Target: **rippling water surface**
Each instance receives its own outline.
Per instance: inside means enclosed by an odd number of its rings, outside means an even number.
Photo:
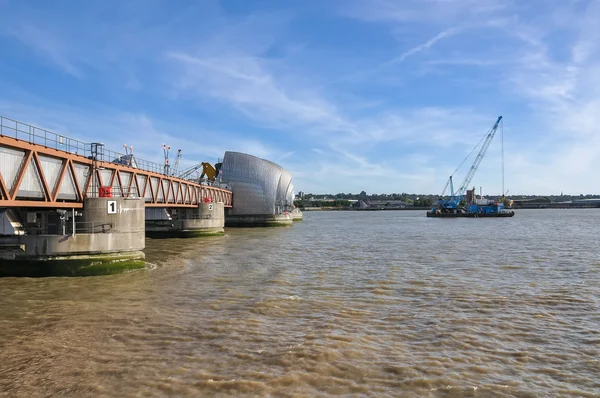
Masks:
[[[598,397],[600,388],[600,210],[521,210],[511,219],[426,219],[424,212],[305,212],[305,220],[288,228],[260,229],[228,229],[225,237],[181,240],[147,240],[147,258],[155,268],[121,275],[82,278],[0,279],[0,396],[237,396],[292,397],[316,396],[489,397]]]

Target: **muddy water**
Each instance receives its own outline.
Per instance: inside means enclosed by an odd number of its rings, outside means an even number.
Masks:
[[[343,212],[305,213],[305,220],[289,228],[228,230],[225,237],[182,240],[147,240],[147,257],[155,268],[121,275],[83,278],[0,279],[0,396],[90,396],[97,397],[224,396],[295,397],[315,396],[490,397],[600,397],[600,210],[522,210],[512,219],[447,220],[427,219],[423,212]]]

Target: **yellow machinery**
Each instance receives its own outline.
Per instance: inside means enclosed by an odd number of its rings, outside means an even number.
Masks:
[[[207,162],[201,162],[201,163],[182,172],[178,177],[184,179],[189,179],[193,174],[197,170],[202,169],[202,172],[198,180],[201,180],[205,178],[209,181],[215,181],[219,173],[222,163],[216,163],[214,167],[209,163]]]
[[[203,170],[201,174],[200,179],[202,179],[206,176],[208,180],[213,181],[215,180],[217,173],[216,169],[209,163],[207,162],[203,162],[201,163],[202,167],[202,171]]]

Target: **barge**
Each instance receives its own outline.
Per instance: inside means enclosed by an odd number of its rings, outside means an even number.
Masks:
[[[474,202],[465,207],[453,209],[446,208],[438,205],[427,212],[427,217],[448,218],[483,218],[506,217],[514,217],[514,211],[507,211],[505,208],[503,203],[484,199],[475,199]],[[475,189],[467,191],[467,197],[471,196]]]
[[[483,158],[494,137],[503,118],[500,115],[492,128],[487,132],[485,138],[481,140],[482,146],[466,176],[458,189],[455,193],[452,174],[449,178],[440,198],[435,206],[427,212],[427,217],[452,218],[471,218],[514,217],[514,211],[505,211],[504,202],[504,191],[501,200],[492,200],[486,199],[481,196],[478,199],[475,194],[475,187],[471,190],[467,189]],[[444,195],[448,187],[450,187],[450,198],[444,198]],[[479,143],[461,164],[461,166],[479,145]],[[504,190],[504,182],[502,189]]]

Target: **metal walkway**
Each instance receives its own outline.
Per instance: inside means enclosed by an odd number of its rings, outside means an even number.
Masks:
[[[163,165],[135,158],[132,154],[123,154],[103,149],[103,144],[85,143],[33,126],[0,116],[0,207],[81,208],[85,197],[97,197],[102,193],[108,193],[118,197],[136,197],[145,198],[145,207],[197,207],[202,201],[223,202],[225,207],[232,207],[232,191],[214,186],[203,185],[165,174]]]

